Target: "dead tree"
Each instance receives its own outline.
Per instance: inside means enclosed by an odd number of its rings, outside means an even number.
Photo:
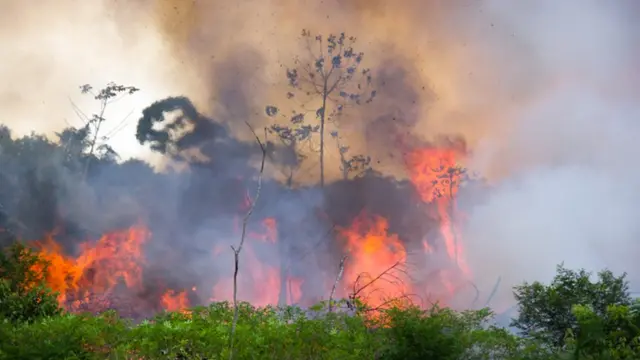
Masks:
[[[248,210],[243,219],[240,242],[237,247],[231,245],[234,255],[233,291],[233,304],[234,312],[231,327],[229,341],[230,352],[229,359],[232,360],[234,356],[234,340],[239,314],[239,308],[237,296],[238,290],[238,285],[237,285],[239,269],[239,257],[245,241],[247,228],[248,223],[252,215],[261,192],[263,175],[266,155],[267,153],[266,148],[251,126],[247,122],[247,125],[250,129],[255,137],[260,147],[262,154],[261,163],[258,175],[256,193],[250,205]]]

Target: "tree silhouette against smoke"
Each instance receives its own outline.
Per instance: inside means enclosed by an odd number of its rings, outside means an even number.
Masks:
[[[151,149],[170,156],[176,160],[193,164],[222,166],[229,165],[236,159],[244,163],[256,146],[237,141],[230,133],[226,125],[216,122],[200,113],[189,99],[185,97],[171,97],[155,102],[145,109],[138,123],[136,137],[141,144],[149,144]],[[165,124],[162,128],[156,130],[156,124]]]
[[[287,69],[287,78],[291,91],[287,92],[286,97],[294,102],[295,107],[290,116],[280,113],[279,108],[273,105],[266,106],[266,114],[271,117],[281,116],[289,121],[287,125],[275,124],[270,127],[270,131],[291,144],[300,144],[311,140],[316,133],[319,137],[319,152],[320,186],[325,187],[325,131],[327,123],[338,127],[338,122],[347,107],[371,102],[376,95],[376,91],[371,89],[372,78],[370,69],[360,67],[364,56],[363,52],[356,52],[353,47],[356,41],[356,37],[347,37],[344,32],[338,35],[331,34],[325,38],[321,35],[313,36],[309,30],[302,30],[302,36],[306,43],[306,56],[294,58],[294,66]],[[353,161],[344,159],[349,148],[338,145],[342,161],[341,166],[366,164],[366,158],[354,157]],[[308,113],[314,113],[316,122],[307,121]]]
[[[91,160],[91,158],[96,150],[100,151],[103,155],[115,158],[117,154],[109,145],[104,142],[108,140],[108,136],[99,137],[104,123],[106,122],[105,113],[108,106],[126,95],[131,95],[140,90],[132,86],[125,86],[111,82],[97,92],[95,92],[92,86],[88,84],[83,85],[80,87],[82,94],[90,94],[100,103],[99,112],[89,117],[79,114],[86,125],[82,131],[92,135],[91,139],[85,139],[88,143],[89,148],[88,151],[89,156],[85,163],[83,173],[83,178],[86,177]],[[115,129],[122,125],[126,119],[126,117]],[[98,144],[98,140],[101,140],[101,144]]]

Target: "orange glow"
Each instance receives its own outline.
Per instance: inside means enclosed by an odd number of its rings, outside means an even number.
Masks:
[[[256,253],[255,246],[261,243],[268,246],[277,246],[278,236],[276,218],[265,218],[257,228],[248,232],[240,257],[240,264],[241,270],[238,275],[238,299],[242,301],[251,301],[252,305],[260,307],[278,304],[281,290],[285,291],[285,301],[289,304],[298,302],[302,296],[301,286],[304,280],[291,277],[282,278],[280,266],[262,263]],[[214,287],[212,300],[232,300],[233,288],[233,277],[220,280]],[[284,288],[281,282],[285,281]]]
[[[179,292],[173,290],[169,290],[163,294],[161,298],[161,302],[164,309],[171,312],[177,311],[181,311],[189,307],[189,301],[187,295],[185,291]]]
[[[59,300],[62,305],[68,308],[73,308],[81,302],[86,301],[96,294],[108,294],[119,284],[123,284],[130,289],[140,289],[142,284],[142,266],[144,262],[142,251],[142,246],[151,234],[142,225],[124,230],[112,232],[104,235],[96,242],[86,242],[80,245],[80,255],[74,258],[63,254],[61,247],[56,243],[52,234],[48,235],[43,241],[34,242],[34,246],[38,249],[41,256],[50,263],[47,278],[48,285],[55,291],[60,293]]]
[[[406,250],[397,235],[388,233],[388,223],[387,219],[362,212],[348,228],[338,228],[339,235],[346,241],[346,248],[348,256],[344,271],[343,284],[349,294],[354,294],[372,308],[379,308],[389,305],[389,300],[402,298],[410,293],[411,285],[409,279],[402,270],[405,264],[406,256]]]
[[[443,239],[447,255],[462,273],[464,277],[470,276],[470,270],[465,260],[463,243],[459,224],[461,216],[457,207],[457,196],[460,184],[463,180],[464,172],[458,163],[458,157],[463,154],[459,150],[449,147],[426,147],[410,151],[405,157],[410,178],[424,203],[431,203],[435,204],[440,224],[440,232]],[[442,281],[452,292],[455,287],[452,283],[454,276],[448,272],[446,276],[442,274]],[[425,248],[429,252],[433,252],[433,248],[425,242]]]
[[[408,173],[422,201],[431,204],[434,214],[429,214],[439,221],[439,239],[403,239],[389,230],[389,219],[363,211],[346,227],[336,229],[347,257],[337,297],[355,296],[370,307],[401,306],[414,296],[423,296],[440,287],[437,301],[445,301],[453,296],[457,288],[471,277],[466,261],[460,227],[460,214],[455,201],[464,172],[458,165],[458,158],[463,154],[452,147],[424,147],[409,152],[405,157]],[[127,229],[110,232],[96,240],[80,244],[78,256],[67,256],[51,234],[33,244],[50,264],[47,280],[50,287],[59,294],[60,304],[71,311],[79,309],[79,305],[96,300],[94,296],[110,296],[117,290],[124,288],[131,294],[147,293],[143,287],[143,271],[146,265],[143,246],[150,240],[151,235],[145,226],[139,225]],[[238,277],[238,299],[260,307],[282,303],[299,304],[304,297],[303,290],[304,279],[292,276],[287,258],[283,260],[277,218],[268,217],[249,221],[245,240],[240,257],[240,267]],[[422,241],[421,250],[427,259],[441,254],[449,259],[452,266],[437,269],[438,284],[433,286],[426,280],[412,280],[406,267],[407,250],[404,241]],[[188,298],[204,291],[191,284],[181,290],[163,288],[151,302],[155,308],[182,312],[191,306]],[[212,292],[204,295],[213,300],[231,300],[233,296],[233,269],[231,265],[225,275],[215,283],[207,286]],[[234,258],[227,245],[218,242],[211,246],[212,261],[221,256]],[[238,214],[231,225],[240,240],[242,216]],[[321,286],[325,294],[330,294],[334,279],[322,279]],[[247,194],[240,206],[245,210],[250,207],[251,201]]]

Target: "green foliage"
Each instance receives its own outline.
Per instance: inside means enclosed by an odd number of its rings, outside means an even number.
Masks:
[[[16,323],[33,321],[37,319],[58,315],[62,312],[57,300],[57,295],[45,286],[44,277],[47,265],[35,252],[20,243],[16,243],[10,247],[0,252],[0,321]]]
[[[617,360],[628,359],[640,359],[640,317],[634,309],[640,304],[636,301],[633,305],[609,305],[603,314],[597,313],[591,306],[575,305],[572,311],[577,320],[579,332],[575,334],[571,332],[567,338],[569,346],[575,358],[586,359],[613,359]]]
[[[479,325],[491,315],[487,310],[458,314],[450,310],[436,308],[427,312],[414,308],[406,310],[390,310],[373,319],[331,312],[322,318],[310,319],[298,308],[277,309],[269,307],[257,309],[242,302],[236,335],[235,359],[458,359],[475,349],[473,358],[484,359],[499,345],[482,352],[478,349],[498,335],[514,344],[516,340],[512,335],[492,329],[486,331]],[[194,309],[189,313],[166,313],[134,326],[120,318],[114,313],[106,313],[98,316],[82,315],[65,315],[17,325],[3,324],[0,329],[3,340],[0,344],[0,359],[102,359],[106,358],[137,359],[227,359],[229,355],[229,332],[234,308],[224,302]]]
[[[594,314],[600,317],[606,317],[610,307],[617,305],[625,306],[631,303],[626,280],[626,274],[617,277],[607,270],[598,273],[597,282],[592,282],[590,278],[591,274],[583,270],[577,271],[569,270],[560,265],[557,269],[557,273],[550,285],[545,285],[539,282],[523,284],[514,288],[514,295],[518,304],[519,316],[513,320],[511,325],[520,330],[523,336],[537,338],[556,347],[562,347],[565,343],[565,337],[568,331],[579,333],[579,324],[574,311],[576,305],[586,306],[592,310]]]
[[[386,314],[389,328],[383,330],[386,336],[386,345],[381,354],[383,359],[396,360],[405,359],[409,360],[430,359],[459,359],[472,345],[474,337],[470,336],[474,331],[481,329],[480,324],[489,317],[490,313],[485,311],[464,313],[460,314],[450,310],[436,307],[426,312],[416,308],[411,308],[406,310],[394,309],[389,310]]]
[[[233,358],[237,360],[252,359],[393,359],[538,360],[627,360],[640,358],[640,302],[631,302],[628,298],[624,276],[616,277],[608,271],[600,272],[598,282],[592,283],[585,271],[575,272],[559,267],[557,275],[551,285],[525,284],[516,288],[520,308],[526,311],[513,321],[531,320],[531,332],[523,338],[491,323],[494,314],[488,309],[460,312],[437,306],[425,311],[416,307],[387,309],[372,313],[358,300],[355,313],[336,311],[326,312],[327,304],[319,304],[308,311],[293,307],[281,308],[255,308],[247,303],[240,303]],[[97,315],[74,315],[61,312],[55,300],[55,295],[44,289],[42,282],[47,266],[30,250],[17,243],[0,256],[0,297],[3,320],[0,325],[0,359],[230,359],[230,331],[234,310],[228,302],[215,303],[184,312],[164,313],[138,324],[119,318],[115,311]],[[562,330],[562,344],[558,345],[557,338]],[[336,300],[334,308],[340,309],[341,302]],[[555,315],[559,316],[557,324],[551,321]]]
[[[34,323],[24,323],[13,326],[6,324],[0,325],[0,359],[100,359],[104,359],[111,355],[116,354],[115,350],[128,334],[125,322],[120,319],[113,313],[106,313],[96,317],[66,314],[62,316],[46,318]]]

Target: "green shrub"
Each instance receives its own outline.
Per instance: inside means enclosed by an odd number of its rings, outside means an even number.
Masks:
[[[50,359],[104,359],[114,352],[120,343],[126,339],[127,330],[126,323],[120,320],[115,313],[106,313],[99,316],[65,314],[61,316],[42,319],[36,322],[11,325],[5,322],[0,329],[0,352],[2,359],[23,360]]]
[[[488,313],[475,313],[457,314],[453,311],[442,309],[425,312],[418,309],[390,310],[374,320],[334,312],[318,319],[308,319],[302,310],[295,308],[280,310],[268,307],[256,309],[243,302],[240,308],[240,315],[235,335],[235,359],[418,359],[460,359],[473,346],[481,344],[474,332],[487,332],[477,325]],[[0,353],[3,359],[101,359],[107,358],[132,359],[228,359],[230,327],[234,309],[227,303],[216,303],[206,307],[195,308],[191,313],[165,313],[135,326],[119,319],[114,312],[98,316],[82,315],[65,315],[43,319],[35,322],[18,324],[5,323],[0,329],[3,340],[0,344]]]
[[[290,308],[279,310],[271,307],[256,309],[246,303],[242,303],[234,343],[234,355],[236,359],[372,359],[375,351],[372,333],[368,332],[361,318],[350,318],[344,315],[332,314],[322,319],[307,319],[299,308]],[[194,309],[191,314],[172,313],[159,316],[153,321],[146,322],[132,329],[129,334],[125,352],[135,354],[144,358],[165,359],[185,358],[192,359],[227,359],[229,355],[229,344],[230,326],[233,316],[233,310],[227,302],[212,304],[208,307]]]
[[[233,359],[332,360],[382,359],[387,360],[488,360],[493,359],[516,360],[640,360],[640,303],[627,303],[625,278],[616,278],[605,272],[608,286],[589,282],[585,272],[574,273],[559,267],[559,275],[551,287],[536,283],[532,286],[524,285],[516,289],[524,314],[519,315],[520,325],[531,325],[529,336],[520,337],[503,328],[491,325],[493,314],[488,309],[462,312],[436,307],[425,311],[416,307],[387,309],[374,312],[359,301],[355,302],[355,310],[348,313],[338,311],[328,312],[326,302],[313,307],[308,312],[292,307],[281,309],[272,307],[256,308],[247,303],[239,303],[239,315],[233,343]],[[117,313],[109,312],[98,315],[76,315],[64,313],[58,305],[56,295],[45,287],[46,265],[35,253],[19,243],[0,253],[0,360],[41,359],[191,359],[196,360],[231,359],[231,326],[234,310],[228,302],[215,303],[185,312],[162,313],[154,318],[135,325],[118,317]],[[558,314],[561,318],[537,318],[541,314]],[[567,329],[564,338],[559,339],[560,329]],[[550,319],[551,325],[537,321],[543,319]]]
[[[639,306],[637,302],[631,306],[621,305],[610,305],[603,314],[599,314],[589,306],[577,305],[571,310],[577,319],[578,327],[576,332],[568,332],[567,337],[568,347],[574,358],[585,359],[620,360],[640,359],[640,315],[634,310]]]
[[[411,308],[406,310],[394,309],[384,312],[382,319],[389,325],[381,330],[385,336],[385,346],[381,353],[381,357],[388,360],[459,359],[469,345],[468,328],[462,316],[448,309],[441,309],[437,307],[427,312],[417,308]]]
[[[518,328],[523,336],[539,339],[561,349],[565,344],[566,335],[568,331],[577,332],[579,326],[575,315],[572,310],[577,305],[586,305],[598,316],[605,316],[607,309],[610,305],[627,305],[631,303],[626,275],[615,276],[611,271],[605,270],[598,273],[596,281],[591,280],[592,274],[584,270],[575,271],[567,269],[560,265],[552,282],[547,285],[539,282],[525,283],[515,287],[514,292],[519,311],[518,315],[512,322],[512,326]]]
[[[59,315],[63,312],[59,305],[56,294],[46,287],[45,277],[48,264],[33,251],[20,243],[16,243],[0,252],[0,321],[19,322],[32,321],[40,318]]]

